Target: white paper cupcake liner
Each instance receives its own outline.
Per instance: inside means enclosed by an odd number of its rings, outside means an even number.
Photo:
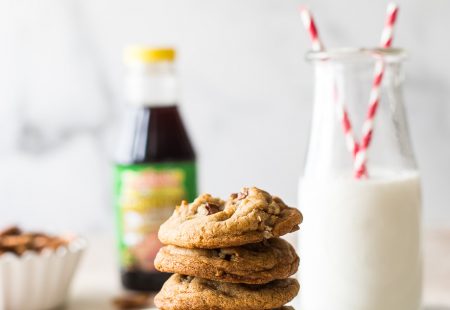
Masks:
[[[40,253],[30,252],[25,252],[22,256],[6,253],[0,256],[0,310],[41,310],[54,309],[63,305],[66,300],[71,282],[79,261],[85,249],[87,244],[84,239],[79,238],[74,240],[66,247],[61,247],[56,250],[47,249]]]

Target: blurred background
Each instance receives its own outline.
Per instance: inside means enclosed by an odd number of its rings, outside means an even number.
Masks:
[[[219,0],[0,0],[0,205],[1,211],[0,226],[13,222],[33,227],[67,231],[94,232],[113,229],[111,193],[112,186],[111,165],[116,139],[117,122],[123,111],[123,77],[122,50],[127,44],[140,43],[175,46],[179,51],[178,70],[182,88],[181,110],[199,156],[200,190],[222,195],[239,190],[241,185],[257,185],[283,197],[292,205],[296,204],[298,179],[302,170],[310,122],[312,95],[312,69],[304,60],[304,54],[310,45],[301,23],[298,11],[299,3],[307,3],[313,10],[327,46],[374,46],[378,44],[385,13],[386,1],[343,0],[339,1],[249,0],[241,1]],[[450,86],[449,41],[445,39],[444,30],[450,27],[448,0],[403,0],[394,45],[406,48],[410,56],[406,65],[407,79],[405,94],[413,142],[423,176],[425,226],[435,228],[450,226],[450,192],[447,188],[450,171]]]

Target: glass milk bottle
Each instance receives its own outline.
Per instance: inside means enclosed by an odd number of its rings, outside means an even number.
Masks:
[[[300,281],[302,288],[299,300],[303,310],[420,310],[421,296],[421,198],[420,179],[409,136],[402,92],[404,77],[402,66],[405,54],[402,50],[339,49],[326,52],[310,52],[307,57],[314,67],[315,77],[315,99],[309,145],[304,173],[299,186],[299,205],[304,215],[304,222],[299,233],[299,252],[301,256]],[[375,63],[381,60],[385,62],[385,70],[380,91],[380,100],[375,119],[372,141],[368,149],[367,178],[358,179],[354,177],[353,156],[347,147],[342,124],[336,113],[336,98],[340,96],[348,111],[357,141],[361,138],[360,132],[366,116]]]

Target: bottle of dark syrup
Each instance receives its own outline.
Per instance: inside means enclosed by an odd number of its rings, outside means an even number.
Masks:
[[[139,47],[128,47],[125,52],[125,59],[127,71],[125,82],[128,105],[121,134],[115,165],[115,202],[122,284],[127,289],[143,291],[158,291],[169,275],[157,271],[154,267],[154,258],[161,246],[157,236],[159,227],[172,213],[176,205],[183,200],[193,201],[197,193],[195,153],[183,123],[178,107],[178,95],[177,82],[174,65],[175,53],[174,49]]]

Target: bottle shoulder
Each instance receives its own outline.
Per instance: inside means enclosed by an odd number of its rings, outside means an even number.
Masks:
[[[172,162],[195,161],[196,155],[181,116],[176,105],[169,106],[149,107],[141,107],[128,112],[124,123],[121,129],[121,140],[117,149],[116,156],[116,162],[125,163],[153,163]]]

